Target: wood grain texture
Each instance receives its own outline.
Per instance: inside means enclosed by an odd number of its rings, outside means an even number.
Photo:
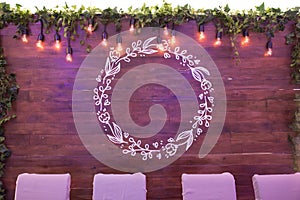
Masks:
[[[273,42],[273,57],[263,57],[266,39],[264,34],[250,33],[250,44],[245,47],[239,46],[241,64],[237,66],[234,64],[228,36],[224,36],[222,46],[213,47],[215,28],[213,24],[208,24],[205,30],[206,38],[201,44],[210,55],[218,67],[225,85],[227,102],[227,111],[225,123],[222,134],[212,152],[206,158],[198,159],[199,142],[192,146],[185,154],[172,164],[155,172],[145,173],[147,177],[147,199],[152,200],[162,199],[167,200],[174,200],[181,199],[181,173],[219,173],[227,171],[235,175],[238,199],[243,200],[254,199],[251,178],[254,174],[289,173],[293,172],[292,150],[287,138],[291,131],[287,126],[291,123],[295,106],[293,101],[295,85],[290,84],[289,68],[291,47],[284,44],[284,36],[288,33],[290,26],[283,32],[276,33]],[[13,153],[6,165],[5,175],[3,179],[7,193],[7,199],[13,199],[16,178],[19,173],[71,173],[72,181],[71,200],[78,200],[91,199],[93,175],[97,173],[123,173],[105,166],[95,159],[85,148],[78,135],[73,121],[72,108],[72,91],[75,78],[80,65],[87,55],[83,47],[79,45],[79,40],[72,42],[74,51],[72,64],[65,62],[65,39],[63,43],[63,47],[60,52],[55,52],[52,48],[52,35],[46,35],[46,42],[47,46],[44,51],[37,51],[34,44],[39,30],[38,25],[32,25],[32,34],[27,45],[11,38],[17,27],[11,26],[0,31],[1,39],[9,65],[8,70],[17,74],[17,81],[21,88],[17,101],[12,112],[17,113],[17,118],[6,125],[6,143]],[[142,124],[147,122],[148,118],[143,109],[141,93],[146,93],[145,97],[147,101],[153,99],[166,103],[171,97],[167,95],[159,99],[164,90],[153,91],[149,88],[145,88],[136,94],[136,99],[132,99],[132,108],[137,121]],[[197,27],[193,21],[178,27],[178,30],[193,38],[197,39]],[[88,38],[88,43],[95,47],[100,42],[102,26]],[[115,34],[113,26],[109,26],[107,32],[111,35]],[[170,110],[170,120],[178,121],[178,117],[172,115]],[[243,38],[238,35],[238,42]],[[127,21],[122,26],[127,27]]]

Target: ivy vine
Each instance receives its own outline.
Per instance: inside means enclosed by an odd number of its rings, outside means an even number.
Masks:
[[[11,152],[6,146],[4,143],[5,139],[4,132],[4,124],[15,117],[15,115],[9,113],[9,111],[12,107],[12,102],[15,101],[18,93],[18,86],[16,82],[15,74],[9,74],[6,70],[6,62],[2,48],[0,48],[0,178],[2,178],[4,174],[5,160],[10,156]],[[0,180],[0,200],[4,199],[5,193],[5,191],[3,187],[3,184]]]
[[[8,3],[0,3],[0,29],[6,28],[10,24],[16,25],[16,32],[13,38],[20,39],[23,34],[31,35],[30,26],[35,23],[42,21],[47,35],[53,30],[57,32],[62,30],[65,37],[70,37],[71,40],[78,38],[78,29],[85,30],[86,34],[80,40],[80,44],[86,47],[87,52],[91,52],[91,47],[88,43],[89,34],[87,26],[91,26],[92,31],[96,31],[101,24],[104,28],[101,30],[106,32],[106,26],[111,23],[116,26],[116,32],[122,31],[122,20],[133,20],[135,26],[137,30],[145,26],[167,27],[176,30],[176,26],[178,26],[189,21],[194,20],[200,26],[211,22],[216,26],[217,32],[221,32],[229,36],[233,54],[233,57],[237,64],[240,62],[238,49],[237,36],[245,30],[252,32],[266,33],[267,40],[275,36],[276,32],[284,30],[287,23],[290,22],[294,23],[293,30],[286,37],[286,43],[292,45],[291,60],[291,78],[296,83],[300,83],[300,24],[299,7],[293,8],[284,12],[277,8],[266,8],[264,4],[259,5],[253,9],[245,11],[232,11],[228,6],[211,9],[195,9],[188,5],[172,7],[171,3],[163,2],[162,6],[148,6],[145,4],[140,8],[134,9],[131,7],[126,11],[116,8],[101,9],[93,7],[84,7],[70,6],[66,4],[61,8],[49,9],[45,7],[41,9],[36,8],[36,12],[32,14],[29,10],[23,9],[21,5],[17,4],[12,8]],[[10,152],[4,144],[3,124],[16,116],[7,114],[11,106],[11,102],[15,100],[18,91],[18,87],[16,83],[15,76],[6,72],[6,63],[1,49],[0,54],[0,144],[0,176],[2,176],[5,159],[9,156]],[[4,191],[0,182],[0,200],[3,199]]]

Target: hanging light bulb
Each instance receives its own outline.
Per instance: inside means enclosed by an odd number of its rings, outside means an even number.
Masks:
[[[68,62],[72,62],[73,58],[72,60],[72,55],[73,51],[71,47],[70,30],[67,34],[67,45],[68,45],[66,49],[66,61]]]
[[[241,44],[243,45],[241,46],[244,46],[248,44],[250,40],[249,39],[249,31],[248,33],[247,29],[244,29],[242,33],[244,38]]]
[[[22,36],[21,37],[22,42],[27,43],[28,43],[28,37],[27,39],[28,33],[28,29],[27,28],[23,28],[21,31]]]
[[[162,40],[160,36],[158,36],[157,39],[157,48],[161,51],[163,51],[164,47],[163,48]]]
[[[58,51],[61,47],[61,37],[57,31],[56,32],[54,36],[55,47]]]
[[[171,39],[171,44],[175,44],[176,42],[176,31],[173,29],[171,32],[171,36],[172,34]]]
[[[216,35],[216,40],[214,44],[215,46],[219,46],[223,43],[221,42],[222,36],[222,31],[218,31]]]
[[[200,26],[198,28],[199,36],[199,40],[201,41],[205,39],[204,28],[204,24],[202,23],[198,25]]]
[[[117,47],[117,51],[119,51],[119,52],[123,50],[122,45],[122,38],[120,34],[119,33],[116,39]]]
[[[72,62],[72,50],[71,46],[68,46],[66,49],[66,61],[68,62]]]
[[[91,33],[95,30],[93,28],[94,26],[94,19],[92,18],[93,19],[89,19],[89,23],[88,26],[87,31],[89,34],[93,34]]]
[[[264,55],[265,56],[272,56],[272,50],[273,46],[272,41],[270,38],[266,44],[266,51]]]
[[[168,28],[167,25],[167,23],[164,28],[164,32],[163,30],[164,35],[168,36],[169,34]]]
[[[102,40],[101,44],[104,46],[107,46],[107,43],[108,35],[106,31],[106,27],[102,33]]]
[[[135,27],[135,19],[132,17],[130,20],[130,27],[129,31],[132,32],[134,31]]]
[[[41,18],[40,20],[41,26],[41,30],[38,36],[36,45],[39,49],[43,49],[44,48],[43,44],[45,36],[44,37],[43,30],[43,22]]]

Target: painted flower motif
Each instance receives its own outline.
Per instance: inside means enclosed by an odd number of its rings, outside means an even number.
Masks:
[[[107,112],[105,112],[101,114],[100,115],[98,118],[101,123],[108,123],[110,119],[110,114]]]
[[[211,82],[205,79],[201,82],[201,88],[204,90],[209,90],[212,86]]]
[[[177,151],[178,145],[176,145],[173,143],[169,143],[165,146],[166,152],[169,156],[171,156],[175,155],[175,154]]]
[[[111,51],[110,52],[110,57],[112,62],[114,62],[118,59],[120,58],[120,54],[119,51],[115,50]]]

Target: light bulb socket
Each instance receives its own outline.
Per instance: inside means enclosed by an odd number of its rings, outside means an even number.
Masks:
[[[37,40],[40,41],[42,41],[43,42],[45,38],[44,34],[40,33],[38,36]]]
[[[266,49],[272,49],[273,47],[272,40],[269,40],[266,44]]]
[[[61,36],[57,33],[55,33],[54,37],[54,41],[59,41],[60,43],[61,39]]]
[[[88,20],[88,24],[94,26],[94,18],[91,18]]]
[[[217,38],[222,39],[222,31],[218,31],[216,34],[216,38],[219,39]]]
[[[130,26],[135,25],[135,19],[132,17],[131,16],[130,22]]]
[[[249,33],[247,29],[243,29],[242,31],[243,37],[249,37]]]
[[[204,24],[202,23],[203,24],[199,24],[198,28],[198,32],[204,32]]]
[[[157,44],[162,44],[162,39],[159,35],[157,38]]]
[[[173,29],[172,28],[171,34],[172,36],[176,36],[176,31]]]
[[[73,51],[71,47],[72,46],[68,46],[66,49],[66,53],[68,56],[68,54],[72,55]]]
[[[107,39],[108,39],[108,33],[105,31],[103,31],[102,34],[102,40]]]
[[[122,42],[122,38],[119,34],[116,38],[116,42],[117,44],[121,44]]]
[[[27,28],[22,28],[21,30],[21,34],[24,35],[29,35],[29,32]]]

